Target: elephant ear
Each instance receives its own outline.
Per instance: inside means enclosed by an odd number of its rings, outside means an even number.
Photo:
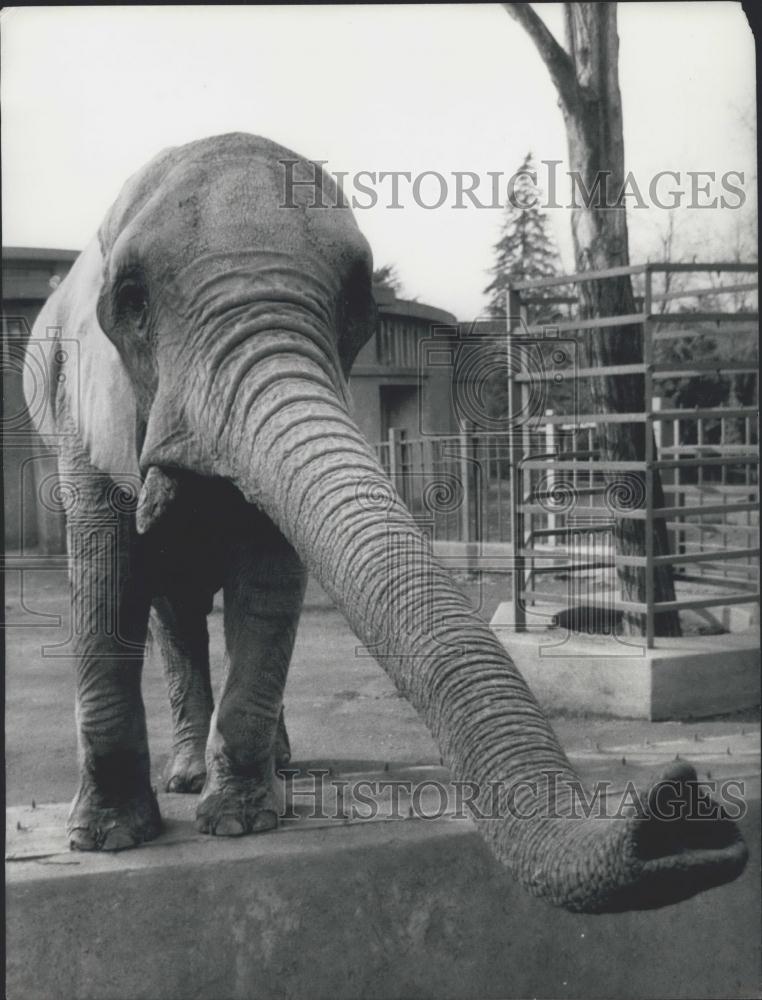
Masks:
[[[29,345],[24,374],[25,397],[34,423],[46,444],[84,452],[91,466],[111,476],[138,475],[136,436],[137,409],[130,380],[116,349],[99,326],[96,310],[104,275],[104,262],[98,239],[94,239],[77,259],[68,275],[47,301],[35,323]]]

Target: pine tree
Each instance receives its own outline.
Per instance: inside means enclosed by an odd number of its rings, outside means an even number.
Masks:
[[[531,150],[526,155],[517,173],[513,192],[506,206],[500,239],[494,246],[495,262],[490,271],[494,278],[483,293],[490,296],[488,312],[493,319],[506,316],[506,291],[512,283],[555,276],[560,273],[560,258],[547,216],[541,207],[542,193],[532,178],[538,175]],[[535,306],[529,309],[529,322],[540,322],[552,319],[556,310]],[[543,290],[539,290],[532,298],[544,298]],[[556,288],[546,293],[558,295],[563,291]]]
[[[491,319],[503,319],[506,315],[506,293],[513,283],[557,276],[562,272],[560,257],[548,217],[542,208],[543,194],[536,180],[537,170],[531,150],[526,155],[515,177],[514,187],[505,209],[500,238],[494,246],[495,262],[490,271],[494,278],[484,291],[490,298],[487,310]],[[568,296],[573,292],[567,286],[556,286],[546,289],[538,289],[531,292],[532,303],[527,305],[527,320],[529,324],[551,324],[568,317],[568,305],[554,301],[545,304],[538,300]],[[503,374],[498,372],[486,380],[485,391],[489,416],[503,418],[507,413],[507,385]],[[568,385],[553,387],[553,396],[547,403],[557,412],[566,412],[572,404],[574,394]]]
[[[386,264],[374,270],[372,278],[374,286],[390,289],[398,296],[402,293],[402,282],[399,276],[396,265],[392,264]]]

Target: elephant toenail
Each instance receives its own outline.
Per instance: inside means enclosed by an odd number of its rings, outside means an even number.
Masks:
[[[136,842],[135,838],[124,827],[116,827],[108,831],[103,841],[102,850],[107,851],[116,851],[126,849],[132,847]]]
[[[276,828],[278,824],[278,818],[275,812],[268,810],[264,810],[257,814],[252,824],[252,832],[261,832]]]
[[[95,841],[90,831],[85,828],[76,828],[70,832],[69,841],[70,850],[87,851],[91,851],[95,849]]]
[[[230,816],[222,816],[214,826],[214,834],[220,836],[241,836],[245,833],[245,829],[242,823],[234,817]]]

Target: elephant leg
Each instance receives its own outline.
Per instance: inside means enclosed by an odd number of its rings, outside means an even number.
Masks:
[[[274,755],[275,759],[276,770],[284,768],[291,762],[291,747],[285,723],[284,709],[281,707],[277,726]]]
[[[165,774],[165,790],[171,793],[199,793],[206,777],[205,750],[213,707],[209,660],[209,640],[206,619],[212,605],[212,595],[189,586],[185,588],[176,585],[154,598],[149,623],[150,637],[161,658],[168,688],[173,727],[173,747]]]
[[[298,555],[276,529],[268,525],[268,538],[253,548],[240,548],[229,562],[224,583],[225,633],[229,661],[228,672],[212,720],[206,757],[207,777],[197,810],[197,826],[203,833],[234,836],[276,827],[279,811],[275,770],[277,757],[282,763],[290,753],[282,712],[283,693],[304,595],[306,573]]]
[[[80,778],[79,787],[67,820],[67,833],[72,850],[120,850],[157,837],[161,827],[159,809],[150,781],[150,763],[145,716],[140,686],[149,607],[148,592],[141,549],[132,524],[132,513],[125,509],[127,488],[79,463],[69,475],[61,474],[62,493],[69,486],[79,498],[67,517],[72,595],[72,630],[77,664],[76,701]]]

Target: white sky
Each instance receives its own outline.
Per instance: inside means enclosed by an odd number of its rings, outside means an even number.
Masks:
[[[3,243],[7,245],[83,248],[126,178],[161,148],[232,129],[263,134],[337,171],[474,171],[486,179],[488,171],[514,172],[530,147],[538,159],[566,159],[566,138],[556,96],[541,60],[523,30],[497,5],[302,7],[111,7],[15,8],[2,11]],[[756,174],[755,135],[740,119],[754,115],[754,44],[739,3],[627,3],[619,6],[620,60],[627,165],[644,187],[657,170],[745,170],[750,191]],[[492,245],[500,232],[500,210],[421,209],[403,194],[403,210],[385,209],[388,187],[381,186],[379,207],[355,212],[378,264],[396,263],[407,293],[470,320],[482,312]],[[684,244],[701,259],[720,256],[740,213],[703,210],[684,222]],[[632,213],[632,260],[646,256],[668,213],[653,208]],[[550,213],[567,266],[571,264],[568,210]],[[561,5],[542,5],[541,14],[562,41]]]

